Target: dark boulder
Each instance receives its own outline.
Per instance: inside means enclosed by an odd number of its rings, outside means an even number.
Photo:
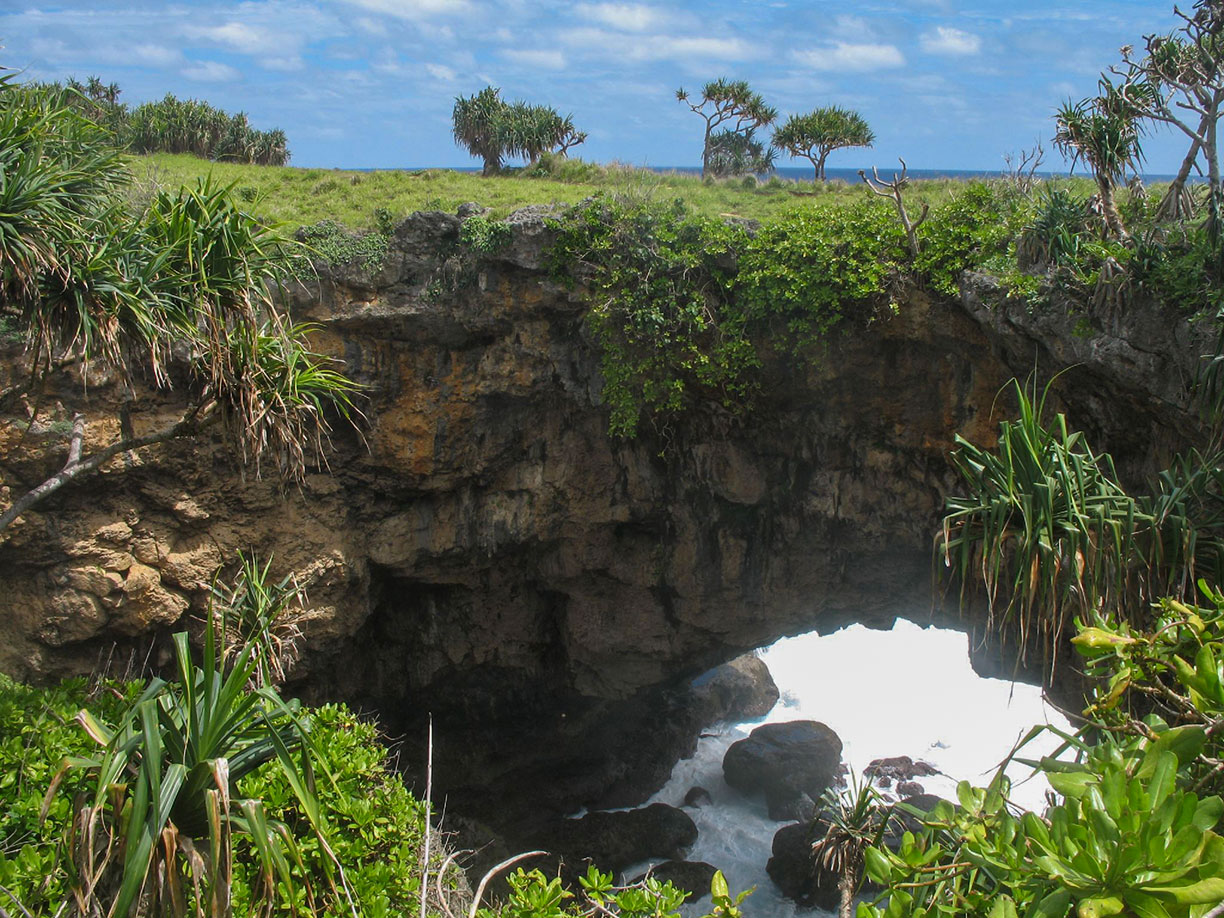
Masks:
[[[681,860],[687,850],[697,839],[697,828],[691,818],[681,810],[664,804],[657,803],[640,809],[610,812],[592,812],[579,819],[558,820],[540,832],[537,841],[538,846],[561,855],[566,864],[566,873],[582,874],[587,862],[593,863],[605,872],[619,873],[636,863],[653,858]]]
[[[686,794],[684,800],[684,806],[694,808],[712,804],[712,798],[708,790],[699,786],[693,786]]]
[[[648,872],[635,878],[633,882],[639,882],[649,875],[662,882],[671,882],[676,888],[690,892],[692,896],[690,901],[709,895],[711,883],[717,868],[704,862],[670,860],[657,865]]]
[[[764,793],[772,819],[792,818],[804,795],[814,801],[833,783],[841,757],[842,743],[835,733],[822,723],[811,720],[763,725],[753,730],[749,737],[732,745],[723,759],[724,778],[729,785],[746,794]]]
[[[776,704],[780,695],[766,664],[754,653],[748,653],[710,670],[692,681],[693,702],[703,726],[724,722],[740,722],[764,717]]]
[[[783,895],[805,907],[836,911],[839,903],[839,896],[836,877],[821,874],[815,869],[810,846],[823,836],[827,827],[822,821],[785,825],[775,834],[772,845],[772,855],[767,864],[767,873]]]

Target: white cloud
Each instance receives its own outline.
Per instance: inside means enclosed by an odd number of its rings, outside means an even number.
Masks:
[[[965,56],[978,54],[981,49],[981,40],[980,36],[951,27],[940,26],[930,32],[925,33],[919,38],[923,50],[929,53],[946,55]]]
[[[370,17],[363,16],[357,18],[355,22],[358,28],[367,33],[373,35],[382,36],[387,34],[387,29],[386,25]]]
[[[839,41],[826,47],[794,52],[795,59],[806,66],[816,70],[855,72],[863,72],[901,67],[905,64],[905,58],[899,49],[892,44],[854,43]]]
[[[179,61],[182,55],[178,50],[155,44],[142,43],[126,49],[124,53],[129,60],[133,60],[149,66],[165,66]]]
[[[453,69],[447,66],[433,63],[426,63],[425,68],[428,73],[436,79],[447,82],[454,82],[457,78],[457,74]]]
[[[235,68],[217,61],[202,61],[194,66],[186,68],[182,71],[183,76],[191,80],[201,82],[230,82],[239,79],[241,75]]]
[[[270,45],[270,37],[261,29],[236,21],[231,21],[219,26],[204,27],[194,26],[187,27],[184,32],[188,37],[207,40],[228,47],[245,54],[254,54],[262,51]]]
[[[273,57],[259,60],[260,65],[265,69],[280,72],[292,72],[300,70],[304,68],[304,60],[299,56],[293,55],[291,56]]]
[[[667,17],[658,9],[641,4],[627,3],[581,3],[574,10],[582,17],[622,31],[643,32],[660,28],[665,22]]]
[[[562,70],[566,65],[566,59],[563,53],[557,50],[507,49],[501,52],[503,57],[516,63],[539,69]]]
[[[579,28],[566,31],[560,37],[566,44],[600,56],[640,61],[647,60],[670,60],[696,58],[711,61],[731,61],[742,60],[757,56],[756,49],[746,41],[736,38],[727,38],[656,35],[647,36],[622,34],[594,28]]]
[[[345,0],[349,3],[374,13],[407,20],[418,20],[439,15],[449,15],[472,12],[472,0]]]

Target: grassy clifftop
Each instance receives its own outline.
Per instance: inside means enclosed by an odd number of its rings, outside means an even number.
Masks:
[[[765,221],[803,202],[836,200],[854,202],[871,194],[864,185],[816,184],[775,179],[762,182],[750,177],[706,183],[696,176],[657,173],[622,165],[601,166],[574,160],[556,160],[528,174],[522,171],[496,177],[439,169],[360,171],[233,164],[207,161],[188,155],[155,154],[128,158],[139,184],[177,187],[209,173],[222,182],[235,184],[241,198],[258,203],[261,215],[292,225],[307,225],[330,219],[356,230],[378,226],[377,210],[386,210],[395,221],[416,210],[454,211],[461,203],[474,201],[492,209],[497,217],[529,204],[574,203],[602,191],[638,199],[683,199],[694,212],[708,216],[737,217]],[[939,205],[964,184],[953,180],[915,181],[912,193],[915,201]]]

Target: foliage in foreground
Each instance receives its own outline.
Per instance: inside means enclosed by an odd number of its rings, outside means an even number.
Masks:
[[[680,918],[680,907],[690,895],[669,883],[661,883],[652,877],[628,886],[614,886],[612,875],[603,873],[592,865],[585,876],[580,877],[577,890],[566,889],[559,878],[548,878],[539,870],[525,872],[521,867],[508,877],[510,893],[506,901],[496,909],[481,908],[477,914],[482,918],[592,918],[597,915],[606,918]],[[742,918],[741,904],[753,891],[747,890],[733,896],[722,873],[718,870],[711,881],[711,908],[701,918]]]
[[[1047,661],[1053,662],[1074,617],[1086,620],[1104,608],[1133,621],[1143,621],[1147,609],[1162,596],[1190,597],[1198,575],[1219,583],[1224,574],[1224,481],[1218,457],[1191,452],[1159,475],[1148,494],[1131,495],[1119,482],[1110,455],[1093,453],[1082,433],[1072,431],[1061,413],[1049,424],[1042,419],[1046,399],[1016,383],[1011,388],[1020,408],[1017,420],[1001,422],[997,449],[987,450],[960,438],[951,458],[968,493],[950,498],[942,535],[943,560],[965,588],[984,585],[994,627],[1013,630],[1024,654],[1032,642],[1041,641]]]
[[[1072,912],[1084,918],[1131,914],[1145,918],[1197,918],[1212,912],[1224,899],[1224,839],[1218,832],[1224,812],[1220,763],[1224,746],[1215,727],[1224,715],[1221,664],[1224,660],[1224,597],[1202,584],[1207,605],[1189,606],[1173,600],[1163,600],[1149,625],[1138,629],[1103,615],[1081,629],[1074,642],[1098,680],[1084,729],[1065,738],[1062,754],[1031,763],[1047,777],[1056,795],[1045,813],[1017,812],[1007,804],[1008,783],[1001,772],[987,789],[960,785],[957,804],[942,802],[926,817],[921,832],[906,833],[897,851],[877,847],[866,854],[867,874],[887,890],[874,904],[860,907],[861,918],[899,918],[919,915],[1060,918]]]
[[[90,686],[80,679],[44,690],[23,686],[0,676],[0,883],[12,896],[0,904],[14,915],[14,898],[36,915],[55,913],[61,904],[70,901],[68,853],[65,844],[75,796],[88,788],[87,773],[76,768],[65,775],[56,793],[46,793],[66,756],[81,761],[96,755],[97,745],[74,719],[85,708],[98,723],[120,723],[144,688],[142,683]],[[328,839],[361,915],[371,916],[414,913],[420,875],[418,856],[424,829],[423,810],[395,774],[384,767],[387,756],[375,728],[338,704],[302,711],[316,754],[316,773],[330,776],[315,783],[320,819],[329,826]],[[286,826],[303,861],[290,864],[291,880],[302,896],[308,886],[327,891],[325,855],[284,771],[266,766],[237,781],[235,798],[261,800],[270,825]],[[253,892],[265,882],[250,842],[239,839],[231,877],[235,914],[256,914]],[[319,913],[348,913],[348,904],[328,897],[318,903]],[[291,914],[289,903],[283,903],[274,914]]]

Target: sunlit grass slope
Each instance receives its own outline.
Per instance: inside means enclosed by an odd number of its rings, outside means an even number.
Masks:
[[[355,171],[217,163],[186,155],[156,154],[128,159],[141,187],[178,186],[210,173],[218,180],[235,185],[240,198],[254,203],[261,216],[295,226],[332,220],[354,229],[374,228],[380,222],[376,213],[382,209],[394,222],[418,209],[454,212],[461,203],[476,202],[492,209],[498,217],[530,204],[575,203],[599,192],[659,200],[683,199],[695,212],[711,216],[738,217],[764,221],[799,203],[820,199],[857,200],[870,193],[864,185],[828,184],[743,178],[706,182],[692,175],[660,174],[621,165],[600,166],[576,160],[552,160],[530,177],[521,171],[497,177],[439,169],[415,170]],[[962,184],[951,180],[915,181],[909,193],[915,202],[942,203]]]

